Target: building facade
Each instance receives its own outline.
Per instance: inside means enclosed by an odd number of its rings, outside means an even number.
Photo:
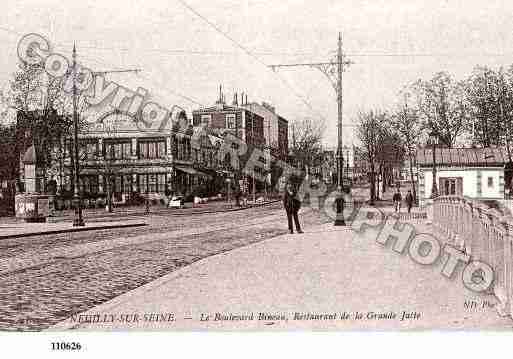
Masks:
[[[463,196],[479,200],[504,200],[505,196],[504,173],[504,167],[508,160],[507,153],[504,148],[440,148],[435,151],[436,182],[439,195],[450,195]],[[433,154],[432,149],[423,148],[418,150],[417,157],[419,184],[419,201],[421,206],[425,205],[430,197],[432,192],[433,174]]]
[[[228,134],[234,135],[247,145],[247,153],[239,158],[243,163],[248,159],[253,149],[257,149],[263,152],[263,161],[269,166],[270,150],[268,143],[273,143],[265,135],[265,118],[259,114],[252,111],[248,105],[238,105],[235,99],[232,105],[226,105],[222,94],[221,94],[213,107],[197,109],[192,112],[192,119],[194,128],[202,128],[207,130],[207,132],[221,139]],[[253,191],[258,191],[263,189],[272,182],[269,173],[263,173],[261,168],[255,168],[255,176],[251,176],[246,173],[241,173],[241,170],[232,168],[226,165],[222,160],[219,164],[227,175],[232,178],[237,187],[247,194]],[[276,133],[276,140],[281,140],[283,145],[287,143]],[[261,181],[262,176],[267,176],[265,181]],[[276,122],[276,132],[278,131],[278,122]],[[283,120],[281,126],[287,121]],[[282,136],[284,131],[282,127]]]
[[[266,142],[264,134],[264,121],[263,117],[243,107],[226,105],[223,100],[218,100],[215,105],[211,107],[194,110],[192,114],[193,118],[193,126],[198,127],[202,126],[207,128],[215,134],[222,137],[228,132],[239,138],[247,144],[261,148],[265,148]]]
[[[171,120],[164,128],[154,129],[147,129],[128,114],[113,112],[90,125],[79,135],[80,147],[80,190],[84,198],[92,198],[104,196],[108,192],[112,193],[115,202],[126,203],[138,197],[147,196],[153,199],[163,199],[172,193],[184,195],[192,194],[200,187],[208,187],[215,176],[206,172],[206,170],[216,171],[217,159],[215,149],[203,142],[208,135],[200,135],[193,144],[193,128],[188,122],[185,113],[181,113],[179,118]],[[60,192],[71,191],[73,178],[72,153],[72,140],[65,140],[62,146],[62,154],[54,167],[55,178]]]
[[[286,158],[288,154],[288,121],[284,118],[276,113],[275,107],[267,103],[263,102],[261,104],[254,102],[242,105],[242,106],[252,112],[262,117],[263,119],[263,130],[266,147],[271,148],[271,153],[275,158],[282,159]]]

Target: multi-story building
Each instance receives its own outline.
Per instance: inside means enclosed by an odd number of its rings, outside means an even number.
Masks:
[[[280,159],[286,158],[288,151],[288,121],[284,118],[276,113],[275,107],[274,107],[267,103],[263,102],[261,104],[254,102],[241,105],[252,112],[262,117],[264,121],[263,127],[266,146],[270,148],[273,156]]]
[[[189,194],[198,186],[205,185],[214,177],[198,168],[210,169],[216,166],[214,154],[205,157],[192,142],[193,128],[188,122],[185,112],[181,112],[164,127],[157,130],[147,130],[134,118],[118,111],[114,111],[93,122],[79,135],[80,147],[80,189],[84,196],[92,198],[106,194],[108,184],[116,202],[128,202],[135,194],[148,195],[152,198],[162,198],[167,193]],[[65,139],[56,154],[53,172],[60,193],[72,190],[73,171],[71,151],[73,147],[71,140]],[[182,123],[181,127],[176,126],[178,120]]]
[[[239,105],[235,98],[232,105],[227,105],[221,92],[220,95],[214,106],[193,111],[193,126],[196,127],[206,128],[211,133],[222,139],[227,134],[232,134],[247,144],[249,154],[252,148],[257,148],[265,153],[263,157],[269,157],[269,148],[268,143],[272,143],[265,135],[265,121],[263,116],[251,110],[250,106],[243,104]],[[250,176],[239,173],[240,171],[230,168],[225,168],[230,172],[229,176],[236,177],[239,182],[240,188],[247,192],[250,188],[261,189],[266,184],[255,180],[251,180]],[[276,135],[277,147],[280,140],[285,144],[284,140]],[[276,125],[276,132],[278,132],[278,122]],[[250,181],[253,185],[247,185]],[[284,132],[282,128],[282,137]],[[254,178],[259,176],[251,176]],[[283,126],[284,119],[281,126]]]
[[[231,106],[227,105],[221,95],[214,106],[193,111],[193,127],[203,126],[209,128],[214,134],[222,136],[227,133],[231,133],[239,138],[247,144],[262,148],[266,145],[266,140],[264,134],[264,118],[245,107],[238,106],[235,104]]]

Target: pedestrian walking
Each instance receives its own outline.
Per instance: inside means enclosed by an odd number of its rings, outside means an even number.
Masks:
[[[304,233],[301,229],[298,217],[298,212],[300,208],[301,203],[297,197],[297,193],[294,188],[294,186],[289,182],[286,187],[285,192],[283,197],[283,201],[284,207],[286,211],[288,223],[288,227],[291,234],[295,233],[294,232],[293,223],[293,219],[296,229],[297,233]]]
[[[400,212],[401,203],[402,199],[402,194],[401,196],[400,190],[398,187],[395,194],[394,192],[393,199],[394,204],[395,212]]]
[[[408,214],[409,212],[410,214],[413,203],[413,200],[414,202],[413,196],[410,189],[408,192],[405,198],[405,201],[407,206]]]

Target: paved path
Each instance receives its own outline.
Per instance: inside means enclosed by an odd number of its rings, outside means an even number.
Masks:
[[[49,330],[69,328],[85,330],[148,329],[172,330],[311,329],[513,329],[513,322],[508,318],[500,318],[493,307],[494,299],[489,296],[476,294],[464,288],[459,276],[455,279],[447,279],[440,274],[440,265],[421,266],[412,261],[408,255],[401,255],[377,243],[374,236],[358,234],[350,229],[325,224],[311,229],[302,235],[284,235],[206,258],[129,292],[57,325]],[[416,221],[417,232],[426,232],[431,229],[420,221]],[[477,308],[465,309],[465,301],[476,303]],[[91,319],[103,321],[94,323],[77,322]],[[356,312],[362,313],[362,319],[355,319]],[[404,311],[410,318],[401,321]],[[227,320],[214,320],[217,314]],[[267,315],[258,320],[261,312]],[[349,319],[343,319],[343,313],[348,315]]]

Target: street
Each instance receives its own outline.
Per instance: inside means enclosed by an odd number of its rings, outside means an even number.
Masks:
[[[80,313],[189,264],[209,256],[287,233],[286,216],[280,202],[271,205],[224,213],[177,216],[155,214],[145,217],[149,225],[145,227],[60,234],[4,240],[0,242],[0,330],[42,330],[76,313]],[[326,218],[319,217],[318,212],[303,209],[300,218],[305,227],[327,222]]]

